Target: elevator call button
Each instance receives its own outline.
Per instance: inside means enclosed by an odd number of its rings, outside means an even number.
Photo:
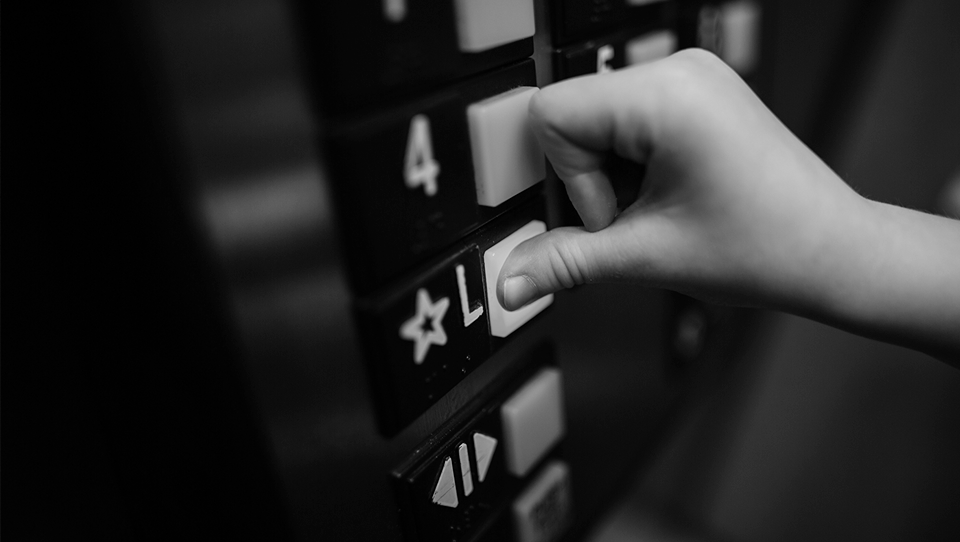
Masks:
[[[429,408],[490,357],[493,351],[505,343],[493,337],[507,337],[503,329],[516,330],[551,303],[549,297],[506,316],[495,296],[491,298],[486,285],[494,283],[484,268],[499,270],[503,261],[491,256],[504,256],[513,244],[543,229],[543,197],[533,197],[521,202],[440,255],[407,273],[392,285],[357,299],[355,308],[381,430],[386,437],[394,434]],[[492,333],[491,322],[496,322],[498,331]]]
[[[564,435],[565,427],[563,408],[562,380],[560,372],[557,368],[545,368],[508,399],[500,408],[504,434],[506,457],[509,471],[516,476],[525,476]]]
[[[495,207],[545,178],[545,160],[538,142],[530,127],[528,107],[531,98],[537,91],[537,87],[519,87],[468,106],[467,112],[478,202],[482,206]]]
[[[502,449],[498,446],[500,431],[498,418],[486,413],[462,429],[451,435],[448,440],[432,451],[415,466],[397,474],[398,490],[406,518],[414,524],[409,530],[417,535],[412,538],[420,542],[434,542],[454,540],[473,540],[477,532],[483,530],[515,494],[517,483],[505,470]]]
[[[559,539],[572,520],[572,503],[569,470],[563,461],[552,461],[540,472],[535,479],[514,502],[512,508],[517,542],[548,542]]]
[[[450,456],[444,458],[438,479],[432,494],[432,502],[437,505],[450,508],[458,508],[460,501],[457,488],[460,487],[464,498],[468,497],[474,492],[474,477],[478,484],[482,483],[490,469],[496,448],[497,439],[474,431],[472,440],[474,445],[472,451],[466,442],[461,442],[457,447],[457,456],[461,483],[459,487],[455,482],[456,475],[453,461]],[[471,468],[475,463],[476,472]]]
[[[536,220],[528,223],[504,238],[489,248],[484,253],[484,269],[486,281],[486,291],[491,333],[496,337],[506,337],[518,329],[535,316],[541,312],[553,302],[553,294],[549,294],[515,311],[507,311],[500,303],[496,295],[496,286],[500,272],[507,257],[512,250],[522,242],[538,234],[546,231],[546,225],[541,221]]]

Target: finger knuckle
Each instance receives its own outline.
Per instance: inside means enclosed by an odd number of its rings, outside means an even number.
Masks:
[[[589,280],[589,268],[587,260],[577,245],[569,243],[560,243],[552,246],[548,252],[548,256],[552,275],[562,287],[567,288],[583,284]]]

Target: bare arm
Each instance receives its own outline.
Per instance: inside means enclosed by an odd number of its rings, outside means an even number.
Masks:
[[[543,89],[531,101],[531,117],[539,139],[586,228],[559,228],[519,245],[505,263],[497,289],[503,305],[511,310],[550,292],[589,282],[628,281],[673,289],[710,301],[785,310],[879,339],[921,349],[960,368],[960,222],[870,201],[858,195],[781,124],[730,69],[708,52],[685,51],[658,62],[622,71],[568,80]],[[647,166],[638,200],[617,215],[617,201],[603,165],[610,153]]]

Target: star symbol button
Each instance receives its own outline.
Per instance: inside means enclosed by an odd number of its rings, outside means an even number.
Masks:
[[[435,304],[431,299],[428,292],[425,288],[421,288],[417,291],[416,306],[416,314],[401,325],[400,332],[401,338],[414,342],[414,362],[418,365],[424,361],[431,345],[444,346],[447,342],[447,336],[442,325],[442,321],[450,303],[449,297],[440,298]],[[430,326],[426,325],[429,318]]]

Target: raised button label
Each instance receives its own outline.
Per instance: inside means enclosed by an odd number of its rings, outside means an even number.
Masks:
[[[463,317],[464,327],[468,327],[476,321],[484,312],[482,298],[472,304],[469,298],[467,290],[466,275],[465,267],[462,265],[457,265],[456,270],[461,310]]]
[[[363,294],[385,285],[406,271],[436,255],[472,230],[479,221],[475,192],[471,182],[473,171],[463,101],[455,92],[447,91],[404,106],[357,118],[331,128],[328,162],[336,183],[331,183],[337,196],[351,276],[355,289]]]
[[[480,433],[474,433],[473,437],[477,463],[479,481],[483,482],[492,461],[497,444],[497,439]]]
[[[443,346],[447,344],[447,336],[444,330],[442,322],[450,303],[449,297],[441,298],[435,302],[431,300],[429,293],[426,289],[422,288],[417,291],[416,304],[416,314],[402,325],[400,329],[400,337],[414,342],[414,348],[413,361],[419,365],[424,361],[431,345]]]
[[[459,502],[455,485],[453,466],[452,461],[450,457],[445,457],[439,478],[432,496],[432,501],[436,504],[447,507],[454,508],[458,506]]]
[[[374,297],[358,302],[359,321],[367,361],[374,376],[372,380],[383,432],[391,433],[420,414],[439,399],[489,356],[490,343],[487,319],[481,316],[486,310],[479,251],[476,245],[469,245],[397,286]]]

